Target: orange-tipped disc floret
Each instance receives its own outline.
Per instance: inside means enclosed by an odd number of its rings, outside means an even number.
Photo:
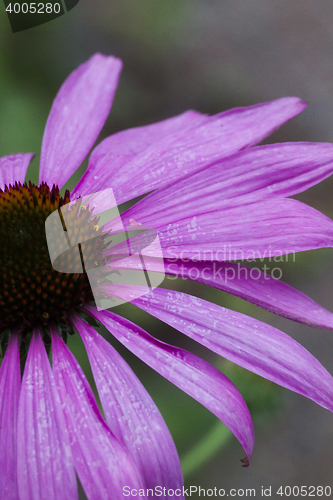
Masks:
[[[71,311],[89,301],[94,300],[86,273],[62,273],[54,270],[49,255],[45,232],[45,221],[50,214],[70,201],[70,194],[68,190],[62,197],[57,186],[50,187],[44,182],[38,187],[29,182],[24,184],[16,183],[0,191],[0,226],[1,234],[0,257],[1,270],[0,277],[0,333],[7,328],[17,327],[21,332],[30,330],[34,325],[67,324]],[[98,220],[89,210],[77,210],[82,201],[79,199],[74,205],[74,211],[78,222],[82,218],[81,230],[89,234],[93,232]],[[95,238],[96,250],[95,255],[98,262],[101,255],[102,246],[101,238]]]

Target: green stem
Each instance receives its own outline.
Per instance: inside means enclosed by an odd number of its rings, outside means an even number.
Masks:
[[[181,463],[184,477],[186,478],[191,475],[199,469],[218,452],[221,448],[225,446],[232,434],[229,430],[222,422],[218,421],[202,439],[181,457]]]

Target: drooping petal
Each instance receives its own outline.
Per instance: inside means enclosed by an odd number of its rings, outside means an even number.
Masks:
[[[155,123],[118,132],[106,138],[95,148],[90,156],[87,169],[77,185],[72,192],[72,195],[82,195],[104,189],[106,185],[113,188],[116,192],[120,194],[122,189],[128,189],[128,177],[137,173],[136,168],[132,168],[132,172],[130,172],[129,162],[140,153],[147,149],[150,145],[159,141],[172,133],[179,132],[204,122],[207,121],[207,116],[191,110],[180,115]],[[142,171],[141,175],[147,183],[149,192],[149,177],[153,179],[160,174],[158,168],[156,172],[149,170]]]
[[[206,261],[194,261],[171,259],[163,263],[161,259],[144,257],[144,268],[152,272],[161,273],[202,283],[234,295],[272,312],[297,322],[324,329],[333,329],[333,313],[318,304],[305,294],[281,281],[278,276],[272,276],[263,272],[258,268],[251,268],[237,263],[216,261],[212,262]],[[126,262],[119,260],[115,262],[112,259],[112,268],[114,272],[120,272],[124,269],[129,270],[142,269],[142,262],[135,259],[126,258]],[[106,293],[117,294],[115,285],[112,290],[103,289]],[[138,289],[135,295],[140,296],[146,294]],[[124,285],[121,293],[127,293]],[[224,257],[222,251],[217,257]],[[130,287],[129,294],[133,292],[133,287]],[[225,257],[229,258],[227,250]],[[207,251],[208,257],[211,251]]]
[[[254,444],[254,432],[250,413],[242,396],[229,379],[213,366],[191,353],[177,347],[166,344],[152,337],[137,325],[109,311],[98,312],[91,306],[86,308],[87,312],[97,319],[128,349],[168,380],[200,402],[220,419],[235,435],[243,447],[248,458],[250,458]]]
[[[192,217],[199,214],[198,199],[203,212],[212,212],[276,197],[288,197],[303,191],[313,186],[333,173],[333,145],[324,143],[283,143],[249,148],[238,153],[166,187],[151,194],[132,207],[128,216],[149,224],[158,221],[159,225],[166,224],[175,220],[179,217],[179,207],[181,207],[181,218]],[[178,203],[169,203],[176,193]]]
[[[135,460],[148,488],[154,488],[162,485],[166,490],[180,488],[182,491],[182,473],[177,452],[169,431],[158,409],[146,390],[128,365],[112,346],[90,326],[77,316],[73,321],[84,342],[89,359],[107,423],[118,440],[124,445]]]
[[[5,186],[10,184],[12,185],[16,182],[24,183],[26,175],[27,170],[30,162],[34,155],[33,153],[19,153],[19,154],[4,156],[0,158],[0,189],[4,189]]]
[[[138,488],[142,487],[142,481],[134,462],[130,455],[112,433],[101,415],[91,389],[78,363],[54,329],[52,335],[53,357],[53,370],[58,391],[62,402],[66,425],[70,434],[72,451],[76,470],[86,494],[89,500],[108,500],[112,498],[123,498],[123,487]]]
[[[135,299],[133,303],[216,353],[265,378],[305,396],[323,407],[333,411],[333,378],[314,356],[289,336],[277,329],[241,313],[235,312],[198,298],[176,291],[164,289],[156,289],[148,295]]]
[[[24,371],[19,404],[18,423],[18,480],[20,500],[70,500],[78,498],[77,484],[69,442],[69,438],[66,428],[60,400],[55,385],[51,368],[41,335],[39,331],[35,331],[32,338]]]
[[[204,119],[196,117],[191,126],[187,123],[183,130],[177,129],[143,149],[123,164],[123,151],[121,146],[120,167],[117,159],[112,167],[113,155],[111,150],[110,156],[97,157],[96,166],[93,158],[92,162],[95,172],[93,176],[89,177],[90,183],[80,187],[92,191],[100,189],[112,188],[118,204],[155,189],[160,188],[175,180],[207,166],[240,150],[259,142],[282,124],[296,115],[304,109],[306,105],[299,98],[288,97],[246,108],[238,108]],[[129,145],[129,150],[136,145],[136,140],[132,139]],[[113,141],[110,137],[110,149],[115,145],[117,138]],[[143,132],[140,127],[137,131],[139,141]],[[135,128],[131,135],[136,133]],[[154,135],[150,138],[154,141]]]
[[[121,68],[121,61],[114,57],[107,57],[100,54],[96,54],[78,68],[65,80],[54,101],[46,124],[41,151],[39,183],[44,181],[52,185],[53,183],[62,187],[80,165],[93,145],[101,130],[110,111]]]
[[[19,349],[19,336],[16,332],[12,334],[4,359],[0,367],[0,468],[1,472],[0,489],[0,498],[6,500],[18,500],[17,471],[17,421],[19,397],[21,383]]]
[[[240,260],[278,256],[311,249],[331,247],[333,243],[333,221],[314,209],[296,200],[276,198],[265,202],[254,203],[229,209],[206,212],[204,207],[198,201],[197,208],[193,207],[192,216],[183,217],[180,206],[178,218],[160,226],[157,218],[154,225],[158,232],[163,253],[165,258],[193,259],[198,260]],[[133,212],[122,215],[123,223],[129,226],[129,217],[133,217]],[[141,218],[138,214],[135,220],[149,227],[146,217]]]
[[[290,319],[310,326],[333,330],[333,314],[318,304],[305,294],[268,274],[263,273],[257,268],[250,268],[233,262],[187,262],[173,259],[165,265],[165,269],[161,270],[161,264],[156,261],[156,271],[183,278],[197,281],[232,294],[267,310]],[[154,270],[154,263],[150,260],[150,267]]]

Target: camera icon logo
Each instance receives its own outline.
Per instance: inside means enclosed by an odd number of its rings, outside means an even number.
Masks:
[[[161,284],[165,277],[165,270],[162,250],[156,229],[143,227],[140,223],[130,219],[125,225],[122,219],[112,189],[107,189],[74,200],[49,215],[45,222],[45,228],[47,244],[52,267],[57,271],[63,273],[86,273],[89,281],[98,310],[108,309],[123,303],[131,301],[146,294]]]

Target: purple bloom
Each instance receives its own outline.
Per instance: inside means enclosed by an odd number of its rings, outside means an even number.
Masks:
[[[0,299],[1,343],[6,352],[0,368],[0,498],[6,500],[72,500],[77,498],[76,472],[89,499],[123,499],[123,486],[132,489],[161,487],[182,489],[182,474],[176,449],[162,416],[142,384],[114,348],[91,327],[94,318],[104,325],[117,339],[152,368],[207,407],[233,431],[250,459],[254,443],[252,420],[243,397],[227,377],[205,361],[188,352],[155,339],[138,326],[112,312],[96,309],[86,275],[58,273],[52,268],[47,251],[44,223],[50,213],[78,197],[112,187],[118,204],[151,192],[121,216],[128,227],[133,221],[157,229],[169,275],[186,277],[228,292],[295,321],[332,330],[333,315],[300,292],[264,273],[254,275],[249,268],[226,261],[232,259],[275,256],[333,245],[333,221],[305,204],[286,198],[319,183],[333,172],[333,147],[329,144],[293,143],[253,146],[305,108],[303,101],[289,97],[246,108],[238,108],[210,117],[191,111],[159,123],[120,132],[102,141],[92,152],[86,172],[71,194],[59,195],[59,191],[90,151],[109,113],[122,64],[118,59],[97,54],[68,77],[55,99],[45,129],[41,154],[39,187],[23,184],[32,154],[13,155],[0,158],[0,221],[3,238],[0,253],[3,271]],[[333,378],[318,361],[288,335],[255,319],[183,293],[158,288],[138,298],[134,286],[108,284],[102,290],[107,294],[124,298],[222,356],[274,382],[305,396],[333,411]],[[74,329],[80,334],[88,355],[104,413],[103,418],[83,372],[63,340]],[[29,346],[21,381],[20,349]],[[46,353],[52,343],[52,368]],[[151,265],[161,270],[151,254]]]

